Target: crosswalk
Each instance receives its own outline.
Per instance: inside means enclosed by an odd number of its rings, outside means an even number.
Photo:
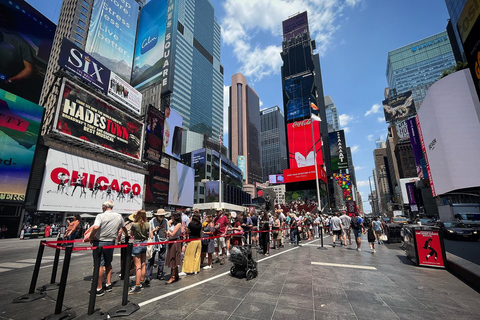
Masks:
[[[0,263],[0,273],[21,269],[29,267],[33,267],[35,265],[36,259],[21,259],[23,260],[19,260],[10,262],[6,262]],[[42,264],[41,269],[46,268],[48,268],[53,266],[54,256],[46,256],[42,257]],[[81,256],[86,254],[88,253],[77,253],[79,254],[75,254],[75,256]],[[63,257],[59,258],[59,262],[63,262]]]

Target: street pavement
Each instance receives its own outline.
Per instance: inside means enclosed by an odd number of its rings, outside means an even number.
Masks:
[[[231,265],[228,261],[223,267],[216,263],[213,269],[182,277],[180,281],[170,285],[164,285],[163,281],[153,280],[150,287],[145,289],[139,294],[129,296],[129,301],[140,304],[140,309],[126,319],[242,319],[475,319],[480,319],[478,304],[480,294],[446,270],[414,266],[397,246],[377,246],[377,252],[372,254],[365,239],[360,253],[353,246],[331,248],[331,238],[327,236],[325,240],[325,250],[317,250],[320,240],[303,241],[301,247],[294,247],[288,244],[282,250],[272,250],[269,257],[254,253],[258,262],[259,276],[247,282],[240,274],[233,278],[228,272]],[[54,313],[57,291],[48,291],[46,297],[29,303],[12,304],[13,299],[28,292],[39,240],[25,240],[7,239],[0,242],[0,302],[0,319],[40,319]],[[64,309],[71,308],[79,316],[85,315],[87,311],[92,268],[91,252],[81,251],[73,253],[64,302]],[[106,313],[110,308],[121,306],[122,283],[118,279],[120,257],[117,251],[114,260],[114,290],[97,299],[96,309]],[[49,283],[54,249],[46,248],[37,286]],[[60,264],[57,278],[59,282],[62,264]]]

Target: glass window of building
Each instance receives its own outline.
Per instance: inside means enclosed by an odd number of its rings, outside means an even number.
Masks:
[[[87,17],[82,13],[80,13],[80,18],[84,20],[85,21],[87,21]]]
[[[77,26],[77,32],[82,35],[84,35],[84,30],[81,28]]]
[[[79,41],[83,41],[83,37],[78,34],[75,34],[75,38]]]
[[[85,14],[88,14],[88,11],[85,7],[81,6],[80,9],[81,12]]]
[[[86,26],[86,23],[84,21],[80,20],[78,20],[78,25],[82,27],[83,28],[87,27]]]

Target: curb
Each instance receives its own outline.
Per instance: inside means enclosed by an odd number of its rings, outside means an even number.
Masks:
[[[467,284],[476,290],[480,292],[480,266],[450,253],[447,253],[447,270],[459,278]]]

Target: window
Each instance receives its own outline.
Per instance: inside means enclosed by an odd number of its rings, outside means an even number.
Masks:
[[[84,0],[83,0],[83,4],[82,2],[83,6],[84,6],[88,8],[89,6],[89,5],[88,1]]]
[[[78,20],[79,27],[80,25],[83,29],[84,28],[86,27],[86,23],[81,20]]]
[[[80,9],[81,12],[85,14],[88,14],[88,11],[85,7],[81,6]]]
[[[83,20],[87,21],[87,17],[82,13],[80,13],[81,20],[82,18]]]
[[[207,172],[210,173],[211,171],[211,166],[209,165],[207,165]]]
[[[77,32],[82,35],[84,35],[84,30],[79,27],[77,27]]]
[[[209,153],[207,156],[207,161],[211,162],[211,156]]]
[[[206,189],[202,186],[200,186],[200,194],[203,195],[204,193],[204,189]]]
[[[82,44],[76,40],[74,42],[78,47],[82,48]]]
[[[83,41],[83,37],[78,34],[75,34],[75,38],[79,41]]]

